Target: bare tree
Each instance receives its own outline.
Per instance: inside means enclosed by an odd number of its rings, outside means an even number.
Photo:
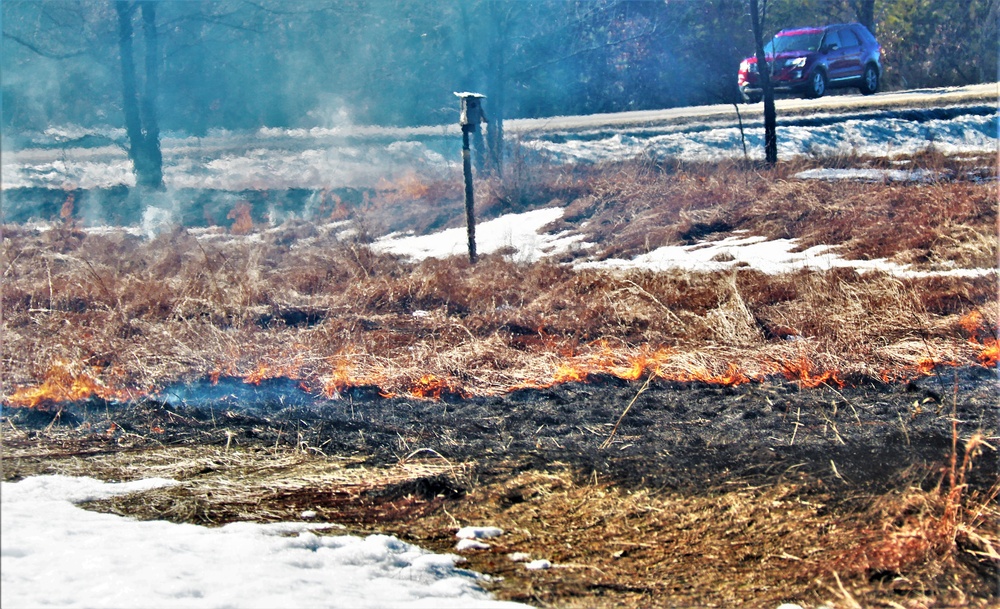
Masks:
[[[124,112],[126,131],[129,142],[128,155],[133,163],[137,186],[156,190],[163,188],[162,156],[160,145],[157,106],[159,83],[159,65],[158,38],[156,30],[155,1],[145,0],[134,3],[121,0],[116,0],[115,7],[118,18],[119,32],[118,43],[120,55]],[[132,22],[137,7],[141,15],[142,31],[144,39],[145,55],[144,85],[141,97],[138,90],[134,51],[134,30]]]
[[[871,33],[875,34],[875,14],[874,10],[875,0],[850,0],[851,7],[853,8],[858,22],[865,26]]]
[[[770,67],[766,59],[763,40],[763,28],[766,21],[767,0],[749,0],[749,5],[752,31],[755,43],[755,52],[757,60],[758,74],[763,93],[764,111],[764,132],[765,164],[772,166],[777,163],[776,111],[775,106],[774,93],[770,78]]]
[[[137,185],[144,188],[159,189],[163,187],[157,108],[160,56],[156,23],[156,1],[145,0],[137,2],[118,0],[112,3],[51,0],[47,2],[25,2],[9,3],[2,36],[42,57],[66,62],[83,59],[106,64],[112,63],[113,46],[107,44],[117,15],[117,46],[121,80],[124,119],[128,141],[128,156],[132,162]],[[144,54],[141,95],[138,86],[139,77],[134,55],[136,32],[133,23],[138,14]],[[103,99],[98,104],[111,102]]]

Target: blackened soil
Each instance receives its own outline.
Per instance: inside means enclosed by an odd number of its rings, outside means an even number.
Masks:
[[[543,389],[523,389],[502,396],[465,399],[453,396],[438,400],[380,397],[374,388],[357,388],[334,400],[312,398],[287,381],[273,381],[251,391],[242,386],[185,387],[181,399],[124,404],[82,403],[63,407],[60,413],[4,408],[4,418],[17,427],[39,431],[54,425],[78,435],[80,453],[117,450],[122,444],[206,444],[248,446],[289,445],[333,455],[361,457],[366,465],[394,464],[417,451],[432,450],[453,463],[469,463],[480,480],[523,470],[572,469],[584,480],[596,477],[619,486],[692,490],[712,488],[732,480],[767,480],[793,473],[850,484],[854,489],[879,492],[916,468],[931,472],[949,462],[955,430],[960,441],[980,432],[994,445],[1000,428],[997,371],[983,368],[950,369],[906,383],[857,382],[853,386],[805,388],[784,380],[727,387],[702,384],[653,381],[646,386],[605,377]],[[968,483],[985,488],[1000,476],[995,453],[979,461]],[[446,495],[463,491],[448,487]]]

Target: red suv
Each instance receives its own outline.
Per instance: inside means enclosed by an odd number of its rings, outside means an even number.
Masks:
[[[871,33],[862,24],[853,23],[816,27],[780,30],[764,49],[771,76],[771,83],[776,92],[792,92],[815,98],[821,97],[828,88],[858,87],[862,94],[869,95],[877,91],[882,76],[881,47]],[[740,62],[738,82],[743,99],[748,103],[756,103],[762,99],[762,90],[758,80],[757,57],[751,56]]]

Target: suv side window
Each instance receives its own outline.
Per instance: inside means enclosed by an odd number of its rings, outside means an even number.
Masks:
[[[854,32],[850,28],[846,28],[839,31],[839,35],[842,48],[847,48],[860,46],[861,44]]]
[[[837,45],[839,48],[843,48],[843,45],[836,31],[831,30],[827,32],[823,42],[823,46],[827,49],[831,49],[833,45]]]

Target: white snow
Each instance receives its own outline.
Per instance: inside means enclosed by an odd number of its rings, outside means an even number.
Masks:
[[[560,208],[546,208],[518,214],[508,214],[476,225],[477,254],[493,253],[504,248],[513,248],[519,261],[532,262],[544,256],[559,253],[583,239],[580,235],[550,235],[538,233],[544,226],[562,217],[564,210]],[[468,252],[467,230],[463,227],[450,229],[427,235],[416,236],[394,234],[383,237],[372,244],[375,250],[404,256],[419,260],[427,258],[444,258],[457,255],[464,255]]]
[[[657,271],[676,269],[695,271],[723,271],[738,267],[753,269],[769,274],[777,274],[808,270],[830,270],[836,268],[851,268],[859,272],[880,271],[900,277],[945,276],[974,277],[994,273],[995,269],[947,269],[935,271],[919,271],[883,259],[861,260],[844,259],[835,253],[832,246],[820,245],[797,251],[798,243],[793,239],[768,240],[763,237],[736,235],[717,241],[703,241],[693,245],[664,246],[630,260],[614,259],[579,263],[576,268],[633,269],[643,269]]]
[[[996,269],[969,269],[953,268],[921,271],[883,259],[863,260],[850,260],[837,255],[833,246],[819,245],[799,251],[799,243],[793,239],[768,240],[763,237],[738,234],[715,241],[703,241],[693,245],[678,245],[664,246],[631,259],[614,259],[576,262],[577,269],[636,269],[656,271],[675,269],[697,272],[725,271],[735,268],[753,269],[769,274],[777,274],[807,270],[829,270],[837,268],[851,268],[859,272],[880,271],[899,277],[953,276],[960,277],[976,277],[995,273]],[[548,208],[519,214],[510,214],[477,226],[478,252],[487,253],[508,245],[516,250],[512,255],[515,259],[531,261],[563,251],[571,244],[583,245],[582,235],[570,235],[564,232],[555,235],[539,232],[542,227],[561,217],[563,210],[559,208]],[[438,258],[465,254],[467,245],[465,229],[450,229],[423,236],[387,236],[375,242],[375,249],[419,260],[431,257]]]
[[[821,124],[781,125],[778,130],[779,158],[850,155],[887,156],[916,153],[931,146],[946,154],[995,152],[997,148],[996,116],[965,115],[951,119],[934,119],[921,122],[894,118],[861,118]],[[595,163],[625,160],[643,155],[674,157],[687,161],[713,161],[742,158],[744,154],[741,132],[737,125],[721,124],[710,128],[675,128],[665,133],[639,129],[627,130],[586,138],[568,136],[551,139],[531,139],[520,142],[523,146],[537,151],[553,161]],[[763,128],[744,127],[748,157],[755,159],[763,158]]]
[[[923,169],[913,170],[861,168],[841,169],[830,169],[818,168],[799,172],[794,177],[800,179],[814,179],[831,181],[842,180],[850,180],[870,182],[922,182],[931,181],[939,176],[935,172]]]
[[[462,538],[458,541],[455,547],[456,551],[483,550],[487,550],[491,547],[489,544],[473,539]]]
[[[485,539],[497,537],[504,533],[503,529],[497,527],[487,526],[467,526],[459,529],[456,533],[456,537],[460,539]]]
[[[0,485],[3,517],[0,544],[0,604],[4,607],[209,608],[276,607],[398,607],[512,608],[525,606],[492,600],[477,583],[478,575],[456,567],[457,556],[433,554],[389,536],[321,536],[315,532],[330,525],[291,522],[270,524],[236,523],[217,528],[157,521],[142,522],[113,515],[87,511],[73,504],[177,483],[162,478],[115,484],[87,478],[40,476]]]
[[[459,540],[456,545],[456,551],[479,550],[485,550],[490,549],[490,545],[478,540],[485,539],[489,539],[497,537],[504,533],[503,529],[491,526],[467,526],[461,528],[456,532],[456,536]]]

